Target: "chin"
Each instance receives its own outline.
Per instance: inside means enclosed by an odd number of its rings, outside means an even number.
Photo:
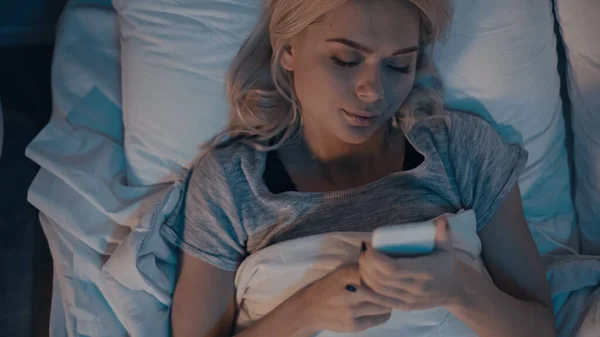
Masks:
[[[358,145],[363,144],[367,142],[390,121],[391,117],[383,116],[385,117],[375,122],[374,124],[365,126],[353,125],[353,123],[342,119],[341,123],[334,129],[338,132],[335,133],[338,139],[348,144]]]
[[[350,129],[346,128],[341,134],[338,134],[338,138],[344,142],[349,144],[358,145],[366,143],[376,132],[378,128],[365,128],[351,127]]]

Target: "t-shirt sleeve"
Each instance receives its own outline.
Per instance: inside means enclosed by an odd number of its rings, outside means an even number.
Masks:
[[[221,269],[235,271],[246,255],[246,246],[247,236],[241,223],[231,187],[223,167],[218,161],[213,151],[204,156],[200,160],[193,168],[189,180],[186,194],[184,210],[184,225],[179,242],[179,247],[185,252],[195,257],[203,260]]]
[[[528,153],[521,145],[508,143],[503,139],[489,123],[479,117],[465,113],[453,113],[451,119],[449,153],[456,177],[463,205],[474,210],[476,214],[478,232],[491,220],[511,190],[517,185],[519,177],[527,162]]]

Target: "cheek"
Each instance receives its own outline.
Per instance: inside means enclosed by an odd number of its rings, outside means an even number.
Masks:
[[[392,94],[392,102],[387,103],[396,108],[399,108],[403,104],[410,93],[414,85],[414,74],[408,74],[398,77],[394,78],[390,78],[389,87]]]
[[[334,69],[329,65],[321,60],[315,60],[309,63],[299,65],[296,69],[294,80],[297,95],[304,108],[311,110],[313,109],[321,111],[336,107],[334,103],[343,99],[347,92],[352,90],[352,81],[349,77]]]

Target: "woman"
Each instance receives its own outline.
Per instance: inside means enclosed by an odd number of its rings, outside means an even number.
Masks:
[[[236,310],[234,299],[234,274],[244,257],[276,243],[306,236],[340,231],[369,232],[381,225],[421,221],[468,208],[475,209],[483,259],[495,285],[456,258],[445,219],[437,219],[437,253],[413,259],[391,259],[365,245],[357,265],[344,266],[296,293],[255,324],[235,336],[311,336],[321,330],[355,333],[387,322],[391,309],[409,310],[445,307],[482,337],[527,336],[554,336],[554,325],[548,288],[540,259],[524,218],[517,181],[528,155],[519,145],[505,144],[496,132],[482,120],[464,113],[443,111],[441,85],[431,59],[433,45],[448,27],[452,10],[448,0],[269,0],[256,27],[232,63],[227,83],[233,112],[227,129],[212,141],[191,172],[185,206],[186,219],[180,246],[183,252],[173,303],[172,322],[174,336],[231,336]]]

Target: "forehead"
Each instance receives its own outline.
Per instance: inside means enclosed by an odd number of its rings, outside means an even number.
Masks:
[[[325,15],[320,20],[307,28],[305,38],[310,39],[324,40],[330,38],[347,38],[371,47],[376,50],[387,47],[394,48],[399,48],[418,44],[420,27],[418,8],[405,0],[350,0]]]

